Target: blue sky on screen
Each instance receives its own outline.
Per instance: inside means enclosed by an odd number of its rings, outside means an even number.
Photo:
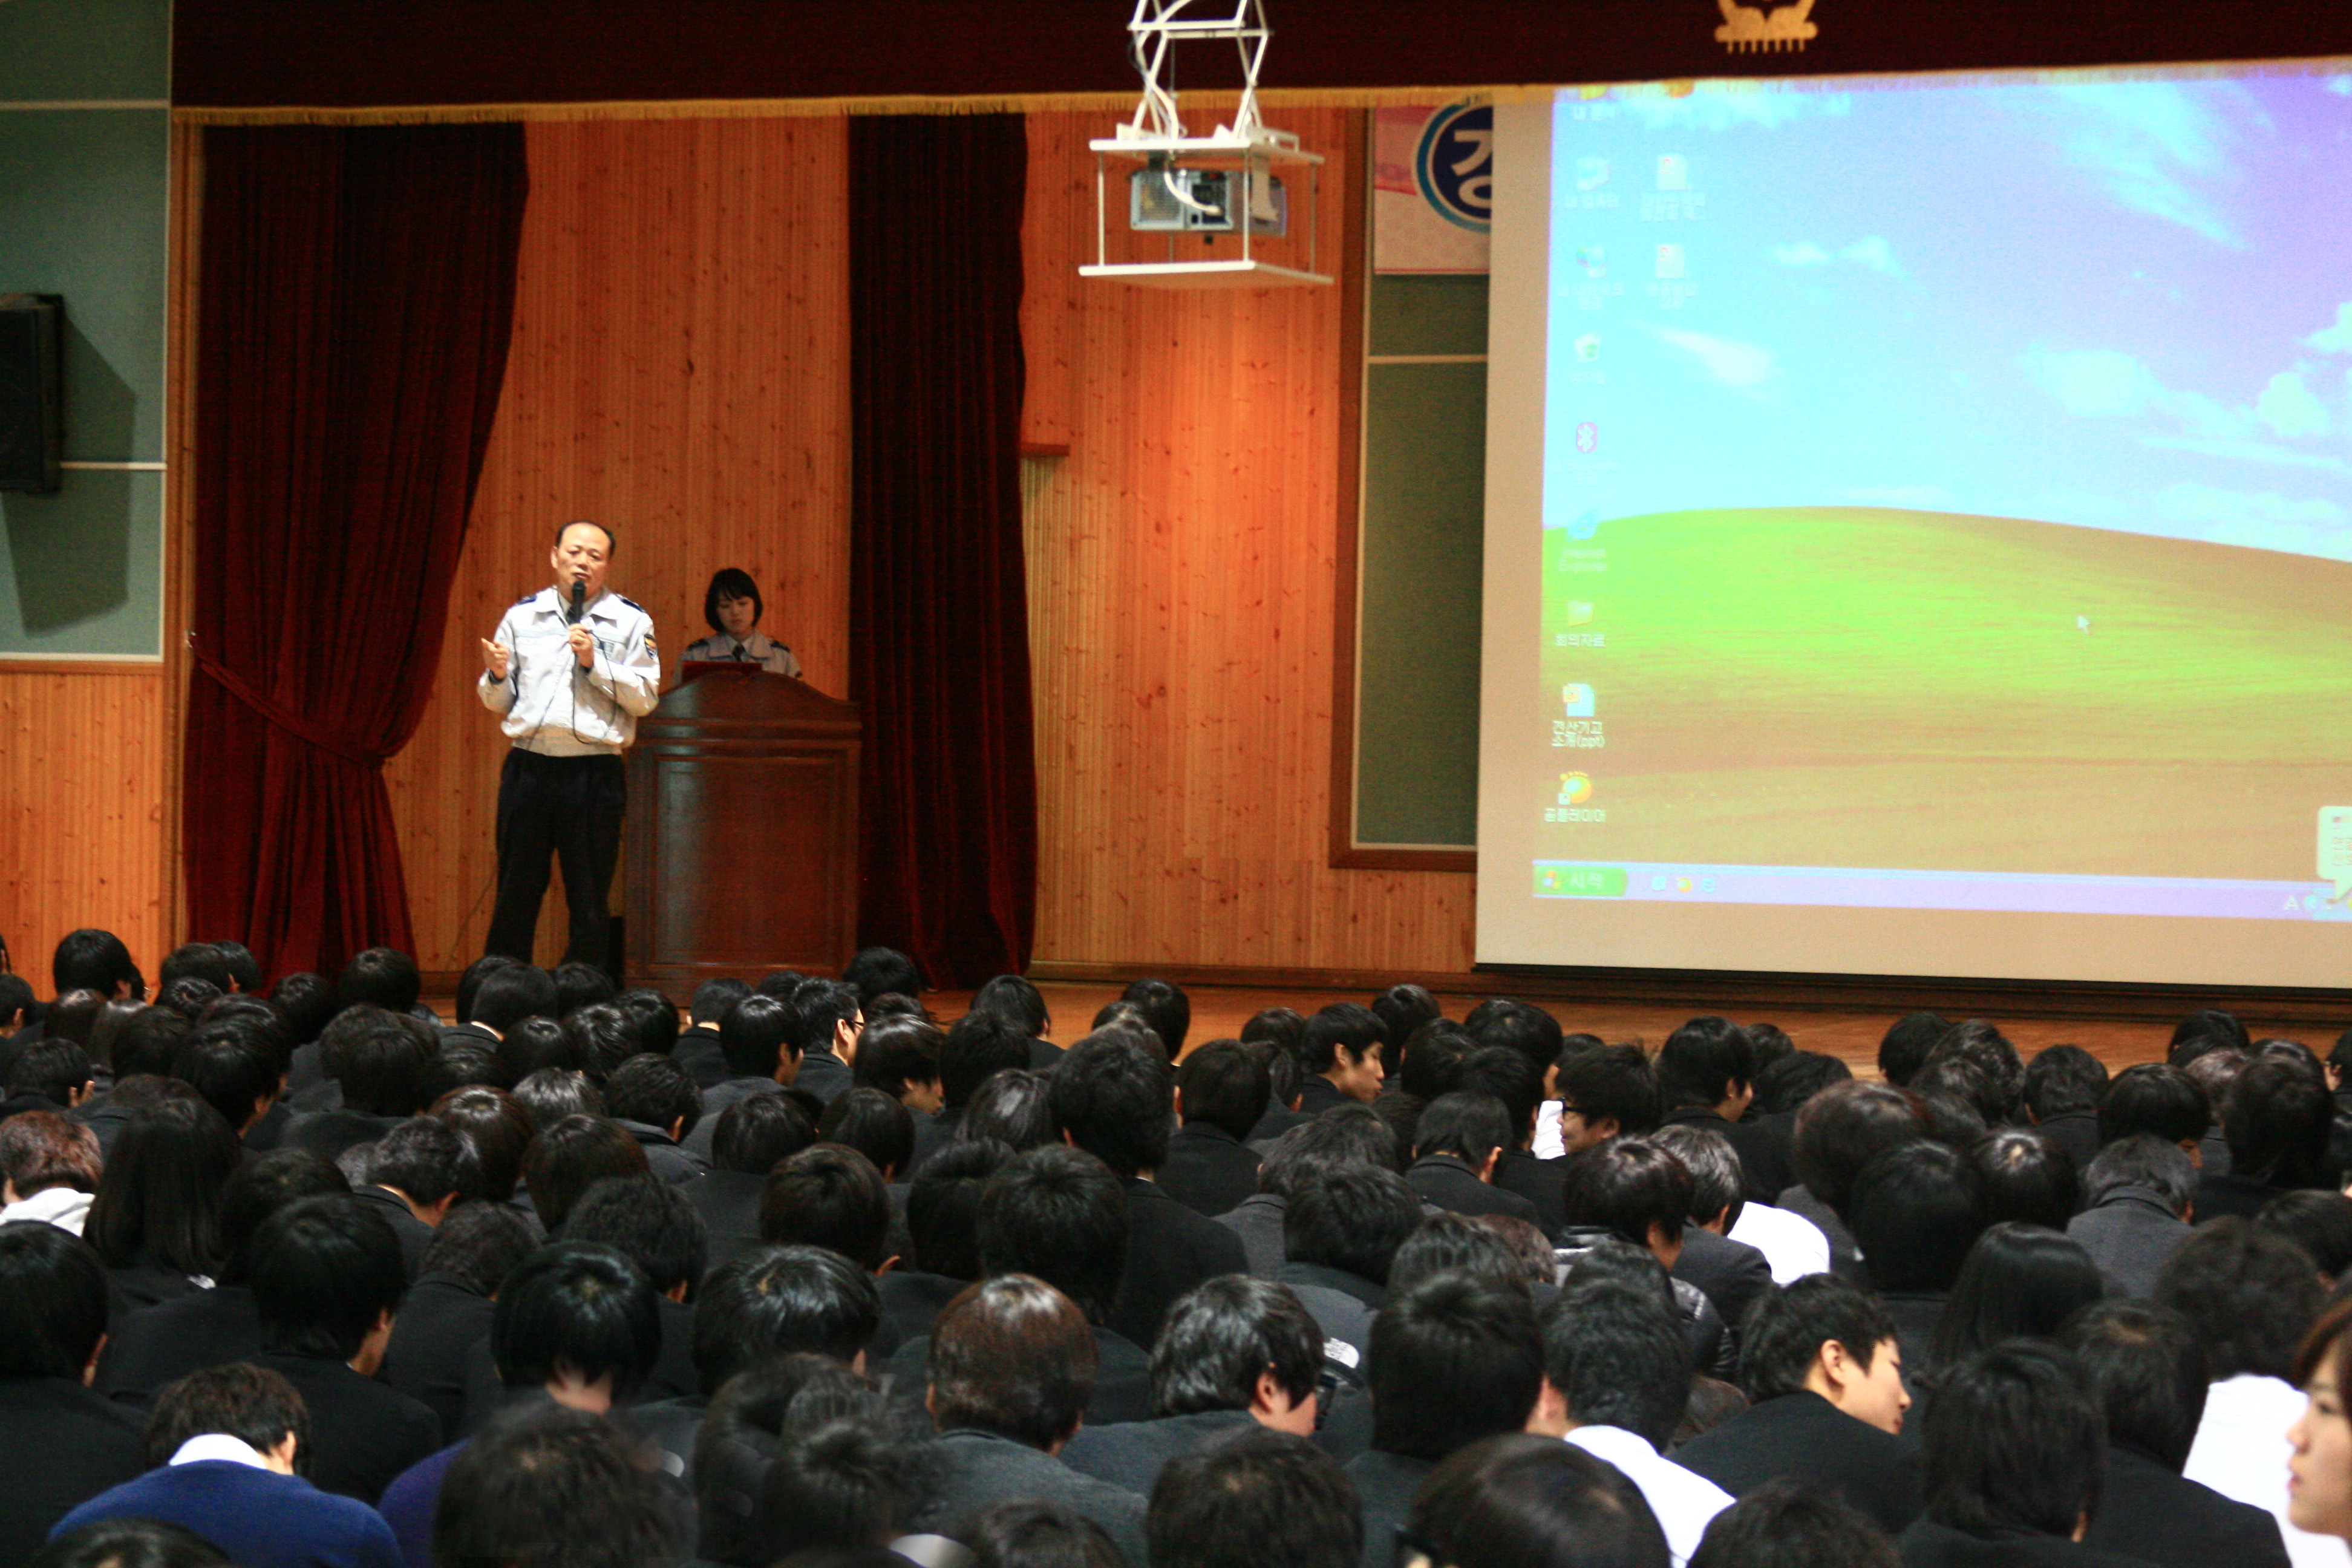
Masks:
[[[2124,79],[2077,77],[1784,88],[1705,84],[1687,95],[1629,89],[1597,100],[1564,96],[1555,108],[1545,522],[1711,506],[1877,505],[2035,519],[2352,559],[2352,73]]]

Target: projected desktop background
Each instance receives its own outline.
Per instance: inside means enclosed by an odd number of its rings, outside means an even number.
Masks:
[[[1539,662],[1549,726],[1526,742],[1546,757],[1535,894],[2305,920],[2352,916],[2352,74],[2279,74],[1626,89],[1563,98],[1554,108]]]

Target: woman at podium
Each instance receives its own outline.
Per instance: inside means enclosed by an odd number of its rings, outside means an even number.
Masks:
[[[684,652],[687,662],[730,662],[752,664],[772,672],[800,679],[803,668],[790,648],[755,630],[764,606],[760,591],[749,574],[731,566],[715,573],[706,593],[705,615],[713,635],[695,641]]]

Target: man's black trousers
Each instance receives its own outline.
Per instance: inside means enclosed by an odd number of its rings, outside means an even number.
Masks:
[[[609,891],[616,866],[625,803],[625,767],[620,755],[549,756],[510,749],[501,773],[496,828],[499,890],[485,952],[530,962],[538,914],[549,881],[551,855],[560,859],[569,914],[569,937],[563,961],[589,963],[619,979],[613,952]]]

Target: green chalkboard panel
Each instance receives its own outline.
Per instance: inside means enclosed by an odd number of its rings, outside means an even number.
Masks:
[[[1486,363],[1374,363],[1368,365],[1363,416],[1364,472],[1360,533],[1356,842],[1360,846],[1468,847],[1475,843]]]
[[[1465,275],[1376,275],[1370,282],[1366,336],[1368,357],[1472,354],[1483,356],[1487,353],[1488,279],[1484,274]]]
[[[45,497],[0,492],[0,656],[79,658],[160,655],[163,473],[150,471],[69,471],[61,492]]]

